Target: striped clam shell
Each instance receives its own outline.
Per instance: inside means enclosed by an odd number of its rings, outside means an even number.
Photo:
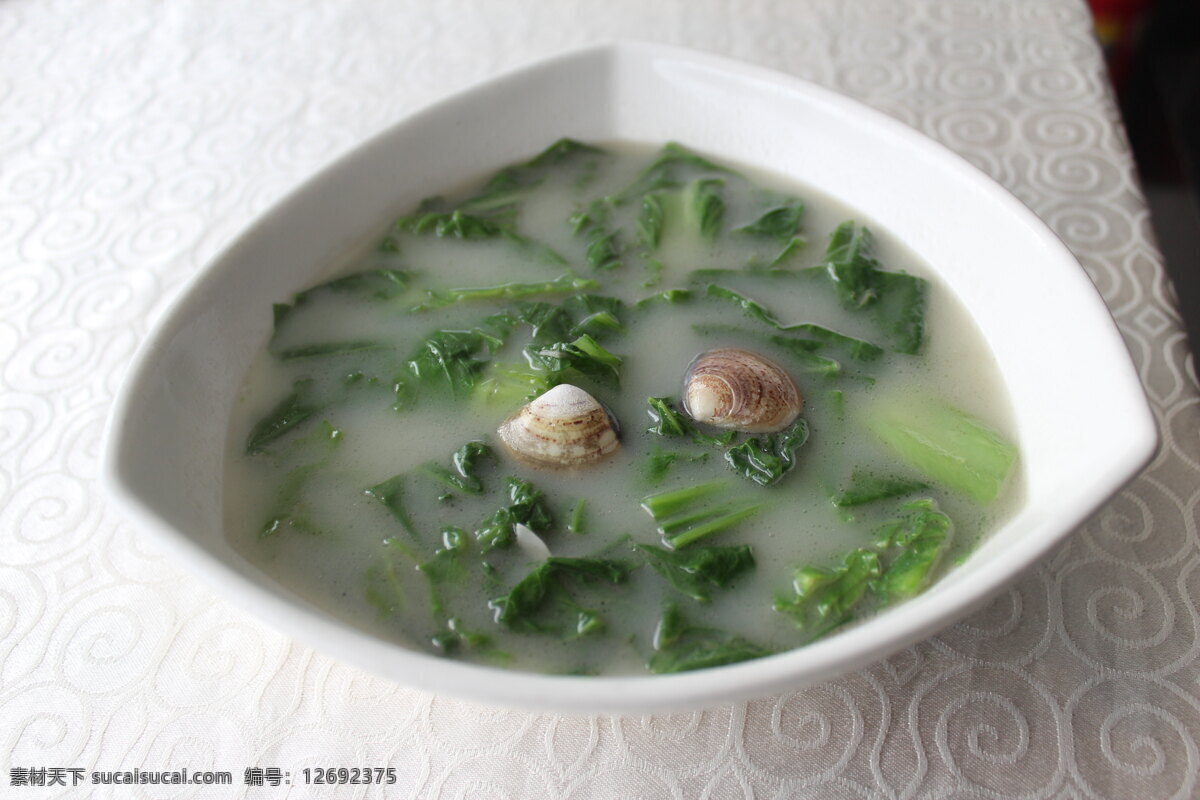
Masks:
[[[541,466],[575,467],[593,464],[616,450],[619,446],[616,430],[605,408],[587,392],[571,384],[560,384],[531,401],[502,423],[498,430],[499,438],[515,456],[524,461]]]
[[[802,409],[802,398],[795,384],[782,368],[761,355],[739,348],[719,348],[700,354],[690,364],[684,380],[683,404],[688,414],[698,422],[718,427],[746,432],[774,432],[784,428],[796,419]]]

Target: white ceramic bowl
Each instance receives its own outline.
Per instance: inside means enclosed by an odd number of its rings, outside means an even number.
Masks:
[[[105,471],[111,491],[135,522],[174,547],[185,564],[210,580],[219,593],[325,653],[408,685],[498,704],[560,711],[633,712],[696,707],[761,695],[838,675],[930,635],[991,597],[1075,528],[1145,465],[1157,445],[1157,432],[1137,375],[1105,305],[1071,253],[1028,209],[968,163],[900,123],[836,94],[781,74],[707,55],[644,44],[620,44],[577,51],[503,76],[415,113],[329,167],[256,222],[198,276],[142,348],[117,403],[109,432]],[[585,140],[677,141],[700,151],[795,178],[843,200],[912,248],[966,304],[994,353],[1014,405],[1027,498],[1018,513],[930,591],[867,622],[802,649],[742,664],[671,676],[603,678],[533,675],[447,661],[373,638],[282,589],[239,556],[227,543],[222,528],[222,459],[231,409],[249,362],[269,336],[270,306],[323,277],[353,246],[377,235],[426,195],[525,157],[563,135]]]

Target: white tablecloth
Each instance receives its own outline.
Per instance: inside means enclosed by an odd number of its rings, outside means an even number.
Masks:
[[[1083,4],[1077,0],[893,0],[510,2],[467,0],[326,3],[206,1],[44,2],[8,0],[0,8],[0,797],[761,798],[1158,798],[1195,796],[1200,765],[1200,549],[1197,538],[1200,443],[1196,377]],[[534,715],[484,708],[392,685],[294,643],[223,601],[110,508],[97,483],[102,426],[133,351],[182,284],[256,214],[321,165],[418,106],[510,66],[577,45],[622,37],[672,42],[782,69],[861,99],[951,146],[1016,193],[1067,241],[1104,295],[1135,357],[1162,427],[1163,450],[1143,475],[1054,554],[983,611],[882,663],[794,694],[693,714],[617,718]],[[19,786],[56,777],[37,770],[172,770],[230,770],[232,786],[121,787]],[[326,766],[395,767],[393,788],[305,786],[300,770]],[[287,770],[292,785],[247,786],[245,768]]]

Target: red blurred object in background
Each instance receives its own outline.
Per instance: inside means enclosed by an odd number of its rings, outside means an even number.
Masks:
[[[1119,94],[1126,82],[1134,52],[1151,0],[1088,0],[1093,15],[1095,33],[1103,49],[1112,81]]]

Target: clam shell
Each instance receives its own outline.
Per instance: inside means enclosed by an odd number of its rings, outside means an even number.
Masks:
[[[603,406],[584,390],[569,384],[560,384],[530,402],[502,423],[498,430],[499,438],[519,459],[541,466],[577,467],[595,463],[619,448],[619,442],[611,420]]]
[[[723,428],[747,432],[774,432],[782,429],[796,419],[802,409],[802,398],[795,384],[782,368],[761,355],[739,348],[721,348],[702,353],[690,364],[684,381],[683,404],[689,415],[698,422]]]

